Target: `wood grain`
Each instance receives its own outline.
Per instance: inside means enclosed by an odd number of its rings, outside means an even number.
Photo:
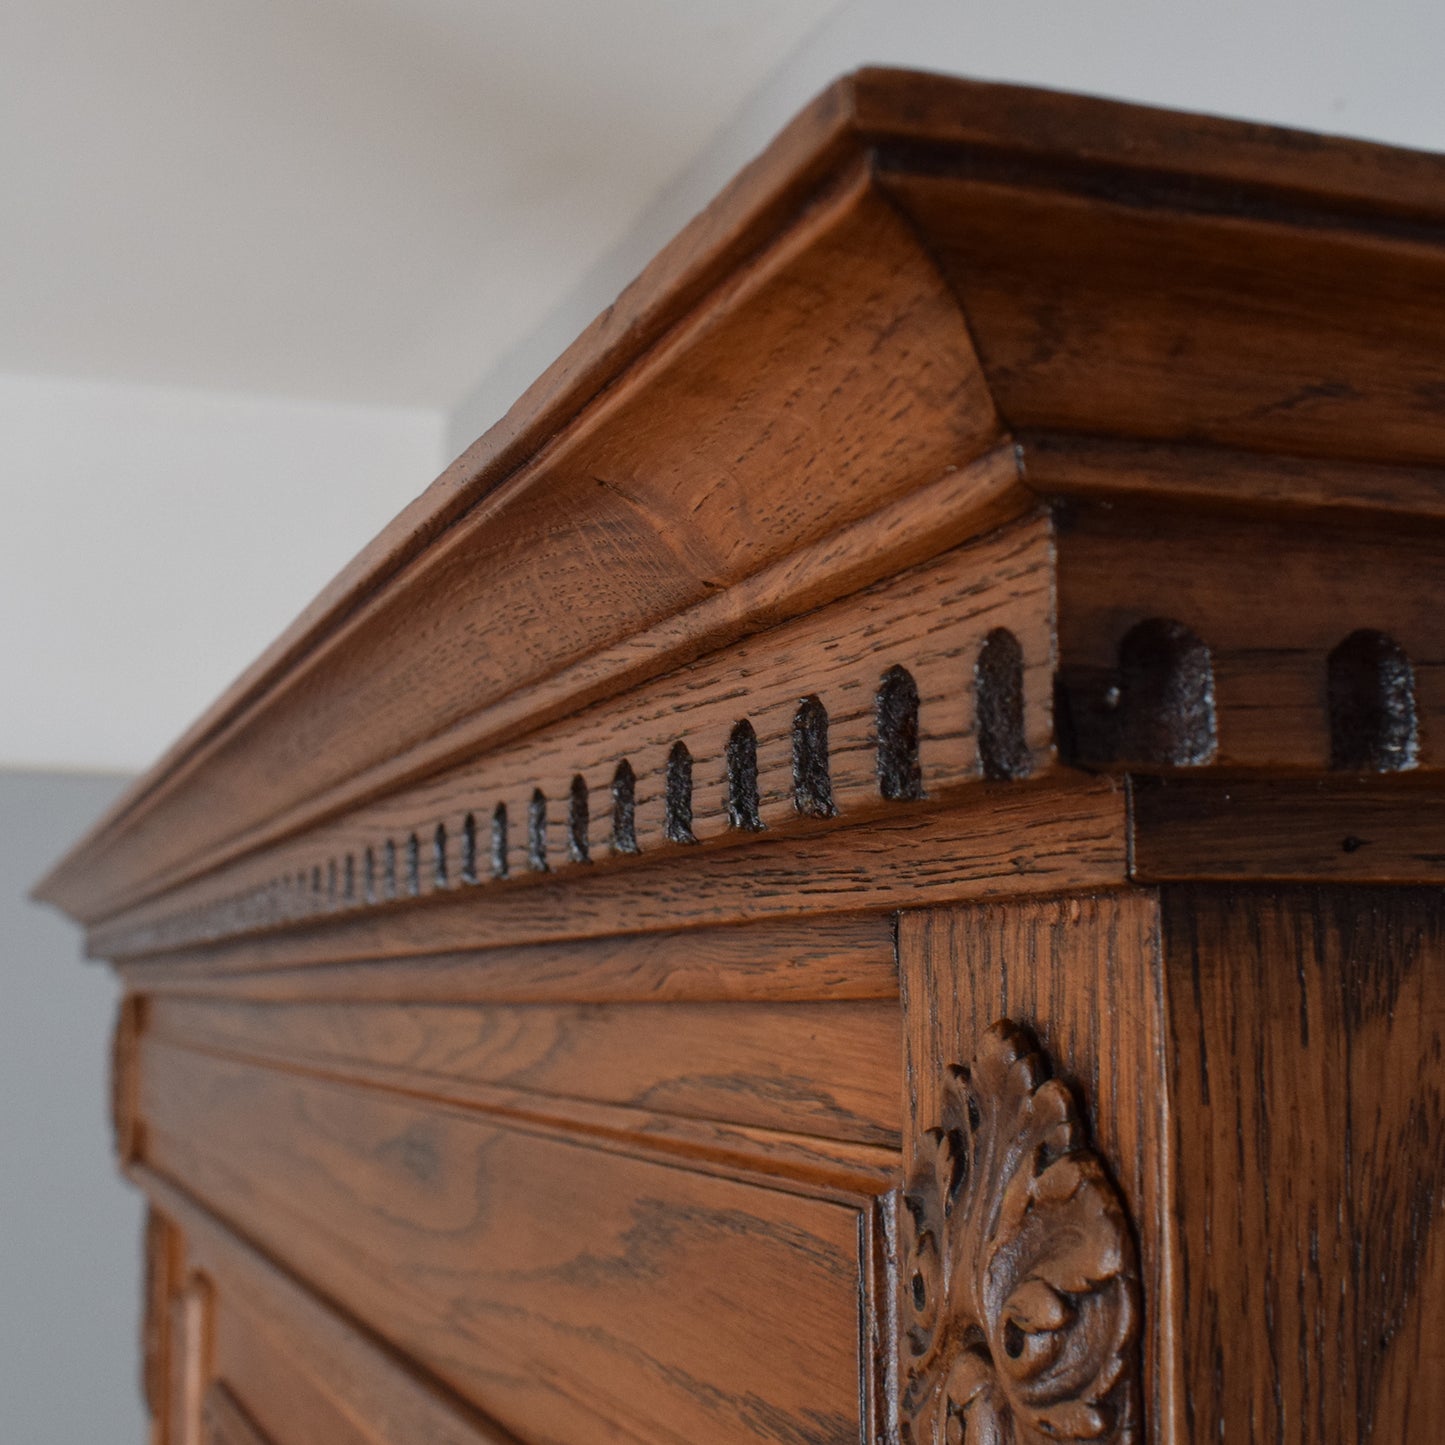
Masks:
[[[168,1418],[171,1395],[171,1377],[174,1365],[170,1332],[172,1297],[178,1288],[184,1245],[176,1226],[153,1205],[147,1209],[144,1239],[141,1352],[141,1391],[148,1418],[150,1445],[167,1445],[171,1437]]]
[[[1131,784],[1132,869],[1138,881],[1205,879],[1436,883],[1445,878],[1445,829],[1436,785],[1414,776],[1386,779],[1352,777],[1234,778],[1222,781],[1187,778],[1134,779]]]
[[[147,1163],[175,1178],[334,1300],[377,1325],[390,1340],[493,1417],[540,1442],[569,1442],[582,1437],[677,1442],[860,1438],[859,1209],[709,1178],[489,1125],[476,1118],[151,1045],[147,1048],[146,1105],[153,1132]],[[813,1323],[806,1342],[787,1328],[799,1314]]]
[[[849,98],[856,128],[887,152],[905,154],[910,143],[928,142],[978,160],[1009,157],[1022,183],[1047,184],[1062,170],[1100,174],[1139,188],[1153,187],[1155,202],[1170,193],[1194,195],[1197,204],[1248,209],[1266,196],[1309,217],[1353,218],[1364,225],[1403,222],[1425,226],[1441,215],[1445,165],[1438,154],[1190,113],[1178,112],[1031,87],[964,80],[946,74],[868,67],[834,83]],[[805,110],[798,123],[816,123],[816,113]]]
[[[266,1319],[254,1318],[223,1295],[223,1306],[218,1323],[217,1374],[224,1384],[212,1388],[223,1389],[244,1412],[252,1427],[278,1445],[293,1441],[311,1442],[315,1445],[376,1445],[385,1438],[380,1420],[370,1429],[353,1419],[299,1364],[299,1345],[281,1335]]]
[[[1096,101],[884,71],[832,88],[692,226],[485,437],[371,547],[38,888],[89,926],[88,946],[124,975],[112,1095],[120,1160],[157,1207],[147,1278],[152,1445],[200,1445],[205,1398],[214,1434],[246,1445],[624,1441],[950,1444],[984,1430],[1080,1439],[1427,1445],[1440,1432],[1442,1311],[1440,779],[1445,763],[1445,372],[1445,159]]]
[[[1170,438],[1376,462],[1439,463],[1433,314],[1440,219],[1438,158],[1061,96],[869,71],[831,90],[670,249],[502,423],[391,528],[113,814],[84,861],[53,876],[46,893],[81,915],[99,916],[224,855],[227,839],[257,847],[280,818],[301,824],[294,763],[310,760],[302,795],[336,804],[344,778],[379,792],[477,745],[464,720],[567,669],[569,642],[592,654],[609,644],[577,629],[606,624],[621,638],[686,608],[702,580],[730,588],[769,547],[778,559],[972,460],[1000,437],[995,399],[1011,424],[1141,440]],[[426,717],[416,717],[358,653],[385,636],[389,649],[428,648]],[[567,591],[602,555],[617,556],[623,578],[646,556],[647,587],[575,608]],[[538,649],[518,648],[506,673],[474,617],[473,598],[513,636],[530,627]],[[859,583],[851,562],[798,594],[804,608]],[[659,518],[686,517],[687,552],[656,553]],[[354,701],[341,732],[323,721],[328,694]],[[771,498],[775,475],[817,511]],[[431,619],[420,631],[393,623],[399,612]],[[513,533],[523,511],[543,526]],[[567,712],[561,696],[528,704]],[[444,667],[462,646],[469,666]],[[567,513],[594,519],[574,532]]]
[[[170,1219],[183,1222],[188,1265],[217,1283],[219,1304],[214,1375],[231,1383],[259,1422],[269,1427],[282,1445],[355,1445],[358,1437],[371,1445],[518,1445],[514,1438],[408,1364],[367,1331],[304,1288],[274,1262],[237,1237],[181,1190],[143,1165],[135,1165],[131,1174]],[[266,1367],[280,1362],[279,1372]]]
[[[215,1287],[210,1278],[186,1260],[185,1274],[169,1297],[170,1321],[168,1328],[170,1363],[168,1375],[169,1398],[165,1438],[181,1445],[203,1445],[205,1438],[204,1406],[207,1389],[213,1377],[216,1309],[217,1303]]]
[[[1183,1403],[1172,1364],[1171,1315],[1175,1261],[1163,1206],[1168,1182],[1164,1140],[1167,1125],[1161,1055],[1164,1040],[1157,899],[1142,891],[1115,895],[1032,899],[906,914],[900,919],[899,954],[903,998],[908,1101],[904,1151],[913,1160],[931,1146],[926,1133],[944,1118],[949,1066],[974,1060],[989,1029],[1002,1018],[1030,1029],[1071,1091],[1137,1231],[1145,1299],[1144,1412],[1152,1440],[1182,1440]]]
[[[523,874],[513,887],[452,891],[419,900],[401,899],[358,915],[249,940],[248,956],[259,963],[325,962],[653,931],[916,906],[959,899],[1114,884],[1126,877],[1125,792],[1115,779],[1061,778],[1054,787],[1044,781],[980,785],[955,806],[901,805],[884,821],[836,829],[826,822],[805,833],[711,850],[689,849],[557,877]],[[184,952],[200,958],[210,940],[205,924],[179,915],[174,923],[127,931],[98,929],[89,942],[93,951],[117,959]]]
[[[1032,490],[1053,497],[1106,499],[1117,507],[1145,501],[1234,512],[1252,517],[1322,513],[1374,519],[1405,516],[1436,525],[1445,517],[1445,468],[1390,465],[1255,452],[1191,442],[1148,443],[1057,432],[1022,432],[1016,437],[1025,475]]]
[[[570,428],[434,542],[425,558],[355,608],[305,661],[272,685],[261,723],[234,722],[158,786],[90,865],[86,894],[117,898],[138,866],[152,876],[188,863],[198,844],[238,837],[295,801],[298,767],[304,764],[305,794],[319,793],[452,728],[478,710],[729,586],[990,449],[999,430],[956,306],[889,206],[860,177],[731,280],[721,294]],[[182,784],[203,761],[208,782],[203,794]]]
[[[943,475],[811,545],[798,548],[755,575],[659,621],[635,635],[479,710],[446,734],[362,774],[353,775],[326,792],[289,807],[254,830],[205,855],[191,855],[168,874],[150,879],[133,893],[152,892],[308,828],[371,797],[411,783],[459,757],[470,758],[637,683],[817,605],[920,562],[1033,509],[1035,499],[1019,485],[1015,449],[1001,444],[969,464],[946,470]],[[113,906],[97,900],[88,916],[99,918]]]
[[[845,913],[792,921],[752,923],[679,932],[616,935],[577,941],[385,958],[298,960],[249,941],[217,946],[197,956],[121,965],[122,973],[138,991],[290,1001],[338,999],[359,1002],[433,1002],[510,1004],[852,1000],[897,998],[894,924],[885,913]]]
[[[898,1011],[892,1002],[765,1005],[754,1003],[535,1006],[276,1004],[160,999],[153,1002],[152,1036],[260,1060],[292,1063],[316,1071],[342,1071],[358,1064],[383,1073],[399,1088],[413,1094],[473,1082],[807,1135],[897,1147],[900,1132],[898,1082],[901,1064]]]
[[[342,1066],[309,1067],[287,1060],[269,1060],[269,1066],[286,1073],[346,1088],[382,1091],[446,1113],[457,1110],[484,1117],[495,1126],[744,1183],[808,1196],[852,1199],[876,1194],[895,1183],[898,1167],[897,1146],[855,1142],[693,1117],[634,1105],[620,1105],[449,1076],[417,1081],[385,1066],[355,1061]],[[201,1061],[253,1063],[258,1060],[199,1043],[171,1044],[156,1040],[156,1050],[179,1049]]]
[[[1445,952],[1437,890],[1349,888],[1222,888],[1180,885],[1163,893],[1170,1016],[1169,1048],[1174,1210],[1189,1271],[1181,1281],[1179,1328],[1189,1438],[1299,1442],[1423,1441],[1432,1438],[1445,1407],[1445,1248],[1445,1157],[1439,1145],[1445,1123],[1441,983]]]
[[[1087,432],[1156,441],[1204,441],[1225,446],[1417,465],[1442,462],[1438,365],[1428,339],[1440,325],[1445,265],[1436,224],[1417,230],[1353,225],[1345,217],[1305,218],[1277,199],[1211,194],[1159,182],[1055,171],[1048,186],[1021,184],[1008,162],[967,154],[952,174],[889,173],[885,188],[923,234],[961,302],[998,410],[1012,428]]]
[[[487,435],[461,458],[347,569],[114,810],[102,835],[119,844],[138,815],[157,805],[181,772],[190,777],[223,737],[254,724],[282,677],[304,663],[357,611],[541,447],[576,419],[613,382],[693,310],[853,171],[871,150],[930,144],[961,158],[1008,156],[1026,186],[1048,185],[1062,164],[1107,180],[1152,183],[1156,193],[1212,198],[1214,204],[1259,206],[1264,199],[1317,227],[1321,214],[1362,227],[1439,226],[1442,181],[1440,158],[1383,147],[1029,90],[884,70],[866,70],[831,86],[673,242]],[[77,867],[54,879],[50,892],[80,913],[102,881]]]
[[[1059,552],[1060,661],[1065,679],[1097,675],[1117,664],[1119,644],[1131,626],[1149,618],[1169,618],[1185,626],[1207,647],[1212,665],[1218,766],[1324,771],[1332,758],[1327,666],[1331,651],[1363,627],[1385,632],[1404,649],[1412,666],[1420,748],[1414,768],[1431,771],[1442,766],[1441,739],[1445,737],[1445,640],[1434,595],[1445,558],[1445,538],[1431,528],[1339,521],[1332,525],[1173,512],[1158,508],[1121,517],[1111,508],[1080,506],[1071,512]]]
[[[667,760],[680,741],[690,756],[687,842],[726,844],[748,838],[729,810],[728,738],[742,718],[756,739],[753,830],[777,836],[809,825],[798,804],[794,743],[799,698],[816,698],[829,716],[824,770],[831,784],[832,815],[845,821],[880,811],[880,686],[890,668],[903,667],[917,692],[914,745],[920,774],[918,792],[941,798],[980,779],[976,665],[988,638],[1006,631],[1019,648],[1014,776],[1045,768],[1052,758],[1051,540],[1047,518],[1036,515],[890,581],[730,647],[705,660],[370,805],[265,853],[168,892],[99,926],[105,934],[155,928],[189,937],[276,926],[370,907],[391,898],[516,881],[528,872],[611,865],[620,855],[651,854],[677,845],[666,823]],[[615,821],[614,780],[625,762],[633,791],[630,835],[621,849]],[[492,858],[492,826],[498,809],[506,811],[506,846]],[[524,846],[529,815],[539,805],[545,813],[535,848]]]

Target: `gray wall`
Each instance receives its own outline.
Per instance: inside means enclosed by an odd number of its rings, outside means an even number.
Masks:
[[[28,889],[108,803],[126,781],[117,775],[0,770],[0,946],[5,987],[0,1017],[0,1323],[0,1439],[8,1445],[142,1445],[146,1425],[138,1385],[141,1202],[114,1172],[107,1104],[109,1039],[116,990],[108,969],[82,960],[80,933],[58,915],[27,900]]]

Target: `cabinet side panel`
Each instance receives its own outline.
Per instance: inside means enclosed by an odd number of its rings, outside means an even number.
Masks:
[[[1192,1438],[1268,1442],[1424,1442],[1438,1439],[1445,1402],[1445,940],[1437,890],[1393,888],[1236,888],[1180,886],[1164,893],[1174,1171],[1172,1198],[1182,1249],[1181,1341]]]

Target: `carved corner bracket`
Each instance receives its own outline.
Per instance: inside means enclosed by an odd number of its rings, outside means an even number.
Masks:
[[[900,1324],[901,1439],[908,1445],[1023,1445],[1027,1442],[1090,1440],[1129,1445],[1139,1438],[1139,1286],[1136,1250],[1123,1203],[1088,1140],[1078,1105],[1027,1031],[1005,1020],[985,1032],[972,1064],[948,1068],[937,1125],[920,1138],[903,1190]]]

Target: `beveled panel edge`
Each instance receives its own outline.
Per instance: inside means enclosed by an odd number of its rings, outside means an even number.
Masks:
[[[142,1162],[130,1165],[126,1173],[164,1217],[183,1235],[188,1262],[221,1281],[224,1301],[239,1293],[250,1312],[268,1316],[280,1308],[287,1322],[287,1338],[325,1365],[315,1373],[324,1378],[327,1365],[371,1391],[368,1398],[351,1403],[362,1409],[393,1414],[419,1438],[441,1445],[519,1445],[516,1439],[388,1347],[375,1340],[365,1326],[317,1294],[179,1184]]]
[[[214,1380],[208,1388],[201,1406],[201,1445],[274,1445],[269,1436],[265,1435],[233,1392],[223,1381]]]
[[[898,998],[894,920],[884,912],[862,912],[733,923],[678,932],[614,933],[602,937],[476,949],[346,957],[287,952],[283,940],[240,940],[191,954],[117,962],[127,989],[139,994],[244,998],[282,1002],[333,1001],[392,1003],[456,1002],[485,1004],[779,1002],[890,1000]]]
[[[586,1141],[286,1074],[170,1053],[152,1074],[152,1163],[294,1272],[486,1412],[511,1424],[537,1419],[534,1393],[551,1383],[535,1370],[577,1348],[575,1314],[590,1301],[616,1300],[628,1308],[616,1327],[624,1343],[647,1335],[649,1289],[660,1321],[695,1322],[688,1287],[731,1240],[744,1273],[721,1278],[715,1296],[719,1324],[736,1339],[736,1322],[785,1348],[789,1363],[756,1356],[720,1377],[775,1381],[806,1410],[811,1388],[805,1362],[816,1347],[830,1411],[857,1411],[863,1268],[860,1216],[876,1194],[739,1177],[591,1145]],[[413,1172],[417,1161],[374,1146],[410,1126],[433,1138],[448,1205]],[[810,1345],[767,1309],[754,1320],[755,1282],[769,1299],[792,1284],[796,1306],[828,1332]],[[662,1362],[682,1361],[684,1392],[696,1361],[718,1358],[707,1340],[659,1340]],[[643,1419],[661,1417],[668,1391],[664,1383],[633,1395]],[[548,1311],[522,1321],[515,1305],[552,1280]],[[574,1421],[558,1438],[586,1438],[578,1424],[597,1395],[569,1393]],[[651,1267],[640,1271],[625,1246],[641,1229]],[[376,1185],[388,1177],[401,1187],[383,1195],[357,1182],[356,1167]],[[586,1363],[594,1383],[613,1380],[595,1351]],[[306,1187],[297,1187],[295,1164],[314,1159]],[[651,1376],[651,1357],[629,1351],[634,1369]],[[709,1429],[683,1428],[678,1438],[712,1439]],[[692,1220],[696,1229],[667,1230],[667,1219]],[[492,1376],[493,1360],[506,1360],[509,1379]],[[593,1261],[611,1259],[621,1237],[614,1268],[595,1270]],[[827,1438],[854,1438],[829,1420]],[[610,1336],[597,1341],[604,1365],[612,1348]],[[489,1168],[469,1165],[483,1147]],[[653,1219],[664,1226],[660,1240],[646,1229]],[[587,1268],[567,1268],[580,1255]],[[741,1428],[727,1438],[753,1438]]]
[[[354,1074],[419,1096],[500,1097],[509,1092],[568,1099],[792,1135],[891,1147],[899,1146],[899,1011],[893,1000],[724,1004],[409,1005],[272,1002],[150,996],[148,1038],[344,1079]]]
[[[372,1097],[485,1124],[511,1133],[539,1137],[587,1149],[807,1197],[856,1204],[891,1189],[897,1181],[901,1156],[897,1145],[834,1138],[824,1133],[802,1132],[541,1092],[526,1088],[438,1078],[421,1085],[408,1071],[356,1062],[321,1067],[275,1053],[225,1048],[158,1035],[147,1044],[157,1061],[182,1056],[218,1067],[232,1067],[305,1080],[344,1095]],[[156,1163],[149,1153],[131,1164]]]

